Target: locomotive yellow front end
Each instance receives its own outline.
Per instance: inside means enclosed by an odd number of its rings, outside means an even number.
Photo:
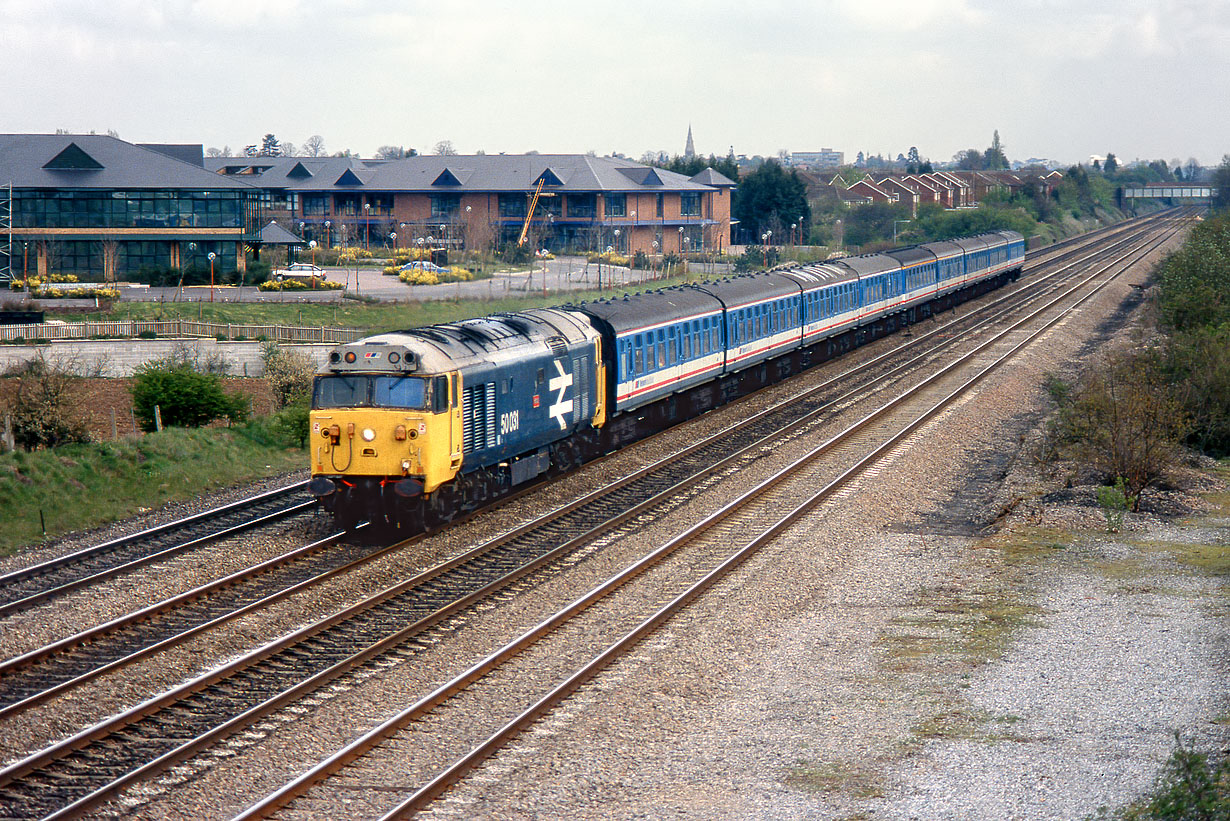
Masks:
[[[456,398],[461,394],[458,372],[424,372],[424,363],[413,349],[374,338],[334,349],[324,370],[315,376],[310,421],[311,480],[308,488],[344,527],[364,520],[383,523],[407,520],[406,511],[413,509],[455,477],[461,465],[461,415]]]

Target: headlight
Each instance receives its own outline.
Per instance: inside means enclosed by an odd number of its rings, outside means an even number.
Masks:
[[[375,431],[369,428],[365,428],[362,432],[362,437],[364,441],[370,442],[374,440],[376,436]]]

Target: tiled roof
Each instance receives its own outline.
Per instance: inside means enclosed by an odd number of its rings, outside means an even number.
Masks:
[[[251,187],[247,182],[210,173],[198,166],[178,160],[159,151],[141,147],[106,135],[68,135],[0,134],[0,184],[11,182],[15,188],[183,189],[198,190],[247,189]]]
[[[676,173],[618,158],[576,154],[496,154],[492,155],[431,155],[384,161],[366,161],[353,158],[254,157],[205,159],[206,168],[212,171],[227,171],[263,188],[308,191],[353,190],[358,186],[335,184],[348,171],[361,180],[363,191],[430,192],[448,191],[521,192],[532,190],[545,172],[548,176],[548,189],[565,193],[602,191],[627,192],[650,190],[703,190],[735,184],[714,171],[713,182],[703,182]],[[256,175],[241,174],[249,167],[269,168]]]

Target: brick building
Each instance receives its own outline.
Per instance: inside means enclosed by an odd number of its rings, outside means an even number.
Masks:
[[[264,213],[304,237],[329,246],[345,243],[370,247],[426,245],[459,249],[515,241],[526,226],[530,203],[540,194],[527,230],[535,246],[558,251],[602,250],[610,246],[622,252],[667,252],[719,250],[729,245],[732,181],[711,169],[690,177],[614,157],[551,154],[420,156],[388,161],[347,158],[209,158],[205,166],[224,178],[245,181],[261,188]]]

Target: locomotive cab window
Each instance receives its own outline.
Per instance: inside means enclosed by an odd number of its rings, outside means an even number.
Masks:
[[[425,410],[432,406],[431,397],[434,389],[427,379],[420,377],[354,375],[330,375],[317,377],[313,387],[312,407],[316,409],[346,407],[380,407]],[[446,377],[440,378],[447,408],[447,396]]]

